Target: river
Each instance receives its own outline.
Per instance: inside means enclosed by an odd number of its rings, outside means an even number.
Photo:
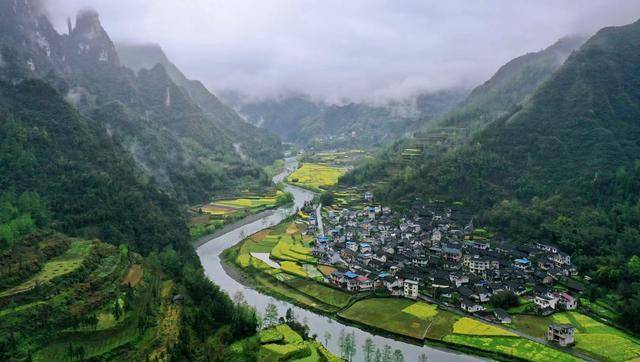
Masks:
[[[250,222],[240,221],[225,228],[221,231],[212,235],[197,248],[197,253],[205,270],[205,274],[231,296],[235,295],[239,291],[243,293],[246,301],[258,311],[263,312],[268,304],[272,303],[276,305],[280,315],[284,316],[287,309],[291,308],[298,320],[305,320],[310,328],[310,334],[316,334],[321,342],[334,354],[340,355],[339,338],[341,332],[348,333],[355,332],[357,350],[354,361],[363,361],[363,353],[361,347],[367,337],[372,338],[375,346],[381,349],[385,345],[389,345],[393,350],[400,349],[403,353],[406,362],[418,361],[420,354],[426,354],[429,361],[480,361],[477,357],[465,355],[455,351],[427,346],[421,346],[370,333],[359,328],[346,325],[329,317],[298,307],[286,301],[282,301],[245,286],[230,277],[222,267],[220,255],[224,250],[236,244],[248,236],[263,229],[274,226],[293,213],[307,201],[312,200],[314,193],[288,184],[285,189],[294,195],[294,203],[293,207],[279,209],[261,214],[259,218]],[[275,183],[282,181],[289,173],[297,167],[297,161],[293,158],[287,158],[284,171],[273,178]],[[327,344],[325,338],[326,331],[330,333],[331,337]]]

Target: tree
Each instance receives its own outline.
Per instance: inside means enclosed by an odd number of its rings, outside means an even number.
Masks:
[[[419,357],[418,362],[426,362],[428,361],[428,357],[425,353],[421,353]]]
[[[389,345],[385,345],[382,352],[382,359],[381,357],[382,362],[392,362],[392,355],[391,348]]]
[[[346,358],[346,353],[347,349],[346,344],[346,335],[344,329],[342,329],[340,333],[339,339],[339,343],[340,353],[342,358]]]
[[[352,334],[348,334],[345,338],[345,347],[346,357],[348,361],[351,361],[352,359],[355,355],[357,351],[356,347],[355,332],[350,333]]]
[[[243,291],[237,291],[234,295],[233,300],[236,305],[246,305],[247,303],[244,294],[241,292]]]
[[[276,325],[278,322],[278,313],[276,305],[272,303],[269,303],[265,309],[265,313],[263,319],[263,326],[267,328]]]
[[[632,278],[640,278],[640,256],[636,255],[635,255],[630,258],[630,259],[627,265],[629,273]]]
[[[377,348],[375,354],[374,361],[377,362],[382,362],[382,353],[379,348]]]
[[[324,334],[325,347],[326,345],[327,347],[332,336],[330,332],[328,331],[327,330]]]
[[[396,349],[394,352],[393,357],[393,361],[396,362],[404,362],[404,357],[402,352],[400,349]]]
[[[362,348],[363,348],[364,361],[367,362],[372,362],[374,357],[374,349],[375,347],[373,341],[369,336],[368,338],[366,338],[365,342]]]
[[[118,320],[121,318],[122,314],[122,308],[120,304],[120,300],[121,299],[117,298],[113,306],[112,314],[113,314],[116,320]]]
[[[490,302],[494,307],[498,308],[502,308],[506,309],[520,305],[519,304],[519,300],[517,296],[514,292],[508,291],[501,291],[491,296]]]
[[[333,204],[335,200],[335,198],[332,192],[328,191],[323,193],[322,194],[320,197],[320,202],[323,204],[321,205],[329,206]]]
[[[295,318],[293,310],[290,308],[289,307],[286,311],[285,318],[286,322],[289,323],[290,323],[295,320]]]

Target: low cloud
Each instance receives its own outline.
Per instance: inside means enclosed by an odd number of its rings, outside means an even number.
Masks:
[[[463,86],[470,87],[483,82],[502,64],[519,55],[544,48],[563,36],[574,33],[591,33],[604,26],[630,23],[640,16],[640,2],[633,0],[497,1],[439,1],[325,0],[311,1],[277,0],[268,1],[176,0],[129,0],[125,2],[106,0],[50,0],[48,10],[58,29],[66,30],[66,18],[87,5],[98,10],[105,27],[115,40],[131,42],[155,42],[161,44],[172,60],[191,77],[200,79],[214,91],[234,90],[256,97],[271,97],[288,92],[305,93],[328,101],[399,98],[421,91]]]

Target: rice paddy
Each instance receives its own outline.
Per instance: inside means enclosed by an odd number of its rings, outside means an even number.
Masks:
[[[444,336],[443,341],[451,343],[475,348],[489,352],[494,352],[530,361],[538,361],[542,362],[546,361],[565,362],[579,361],[581,360],[571,355],[532,341],[518,337],[488,337],[454,334]]]
[[[354,304],[347,309],[340,312],[339,315],[344,318],[366,324],[380,329],[418,339],[424,338],[431,320],[435,317],[427,303],[419,302],[415,302],[407,299],[393,298],[372,298],[359,301]],[[403,311],[408,308],[409,312]]]
[[[346,173],[346,169],[319,164],[311,163],[305,163],[300,168],[295,171],[287,178],[287,182],[316,191],[321,192],[334,185],[337,184],[339,178]]]
[[[238,212],[242,210],[251,209],[253,210],[264,209],[276,206],[278,197],[284,194],[283,192],[278,190],[275,195],[269,196],[250,196],[238,198],[226,199],[221,199],[202,206],[199,208],[204,213],[216,216],[227,216]]]
[[[575,348],[581,349],[589,354],[612,361],[625,361],[633,359],[640,358],[640,340],[637,339],[615,328],[609,326],[581,313],[573,312],[565,312],[553,315],[552,318],[555,323],[565,323],[572,324],[576,329],[575,337],[576,344]]]
[[[293,278],[286,281],[287,285],[326,304],[341,308],[346,306],[351,299],[351,295],[349,293],[327,286],[318,283],[307,279],[297,278]]]
[[[516,334],[501,328],[485,323],[479,321],[468,317],[463,317],[456,322],[453,326],[453,333],[458,334],[470,335],[483,336],[516,336]]]

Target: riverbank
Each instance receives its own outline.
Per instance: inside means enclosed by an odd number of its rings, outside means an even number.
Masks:
[[[240,220],[226,225],[221,229],[217,230],[213,233],[201,237],[192,242],[193,247],[196,249],[208,242],[241,227],[252,223],[261,219],[263,219],[272,215],[277,212],[277,208],[267,210],[254,214],[249,215]]]

